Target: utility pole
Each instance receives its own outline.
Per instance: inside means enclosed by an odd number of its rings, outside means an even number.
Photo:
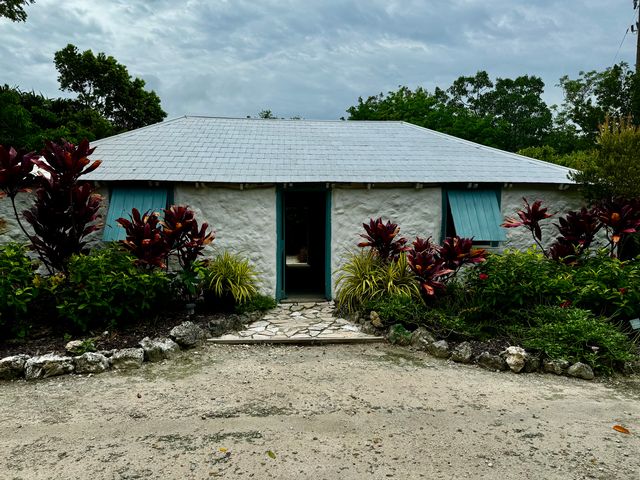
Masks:
[[[639,32],[640,26],[640,0],[633,0],[634,10],[638,10],[638,19],[635,24],[635,26],[631,25],[631,31],[636,33],[637,40],[636,45],[636,73],[640,73],[640,30]]]

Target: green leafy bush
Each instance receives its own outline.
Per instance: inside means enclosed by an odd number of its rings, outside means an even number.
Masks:
[[[582,309],[541,306],[529,312],[528,317],[531,327],[524,329],[522,343],[525,348],[541,351],[547,356],[553,359],[563,358],[571,362],[581,362],[589,364],[594,370],[602,372],[610,372],[617,363],[633,359],[633,346],[625,334],[621,332],[612,324],[605,319],[593,315],[590,311]]]
[[[34,285],[34,269],[31,261],[26,255],[26,247],[15,243],[11,243],[0,247],[0,335],[4,332],[8,335],[10,331],[14,333],[22,327],[17,323],[26,317],[30,304],[38,292]]]
[[[409,345],[411,342],[411,332],[406,329],[403,325],[399,324],[394,324],[390,329],[388,335],[388,339],[390,343],[397,345]]]
[[[232,309],[236,305],[245,303],[258,294],[257,283],[257,273],[250,264],[248,260],[238,255],[225,252],[211,260],[199,270],[203,278],[205,302],[208,306],[224,310]]]
[[[277,303],[275,299],[266,295],[256,294],[244,303],[235,306],[235,311],[241,314],[245,313],[258,312],[264,312],[272,309],[276,307]]]
[[[157,269],[142,268],[135,265],[134,257],[114,247],[100,250],[95,250],[89,255],[77,255],[72,257],[68,265],[68,275],[60,283],[51,283],[51,289],[56,299],[59,316],[81,332],[92,328],[134,322],[144,316],[158,311],[165,307],[171,299],[169,278],[165,272]]]
[[[420,292],[419,285],[413,274],[408,267],[407,260],[405,254],[400,254],[397,261],[385,262],[369,250],[352,254],[349,259],[338,271],[337,287],[338,291],[336,304],[339,311],[344,311],[348,313],[353,313],[361,309],[370,302],[387,296],[402,295],[420,301]]]
[[[466,286],[469,290],[474,303],[483,310],[492,315],[543,304],[558,304],[564,300],[567,292],[571,291],[571,278],[570,269],[566,266],[548,259],[536,250],[522,252],[515,250],[506,250],[503,254],[492,254],[470,274],[466,276]]]
[[[627,319],[636,317],[640,315],[640,261],[636,260],[628,261],[622,261],[604,254],[585,259],[581,265],[575,267],[571,270],[572,286],[566,295],[566,299],[572,299],[574,305],[591,310],[594,314]]]
[[[384,323],[388,325],[395,324],[401,324],[405,326],[414,325],[419,325],[425,315],[426,307],[423,301],[404,295],[391,295],[378,298],[367,303],[366,308],[367,311],[376,311]]]

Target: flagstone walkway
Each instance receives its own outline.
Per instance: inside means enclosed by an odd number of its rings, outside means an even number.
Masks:
[[[383,341],[382,337],[374,336],[363,333],[358,326],[342,318],[335,317],[333,302],[312,302],[308,303],[286,303],[280,304],[274,309],[268,312],[259,320],[248,325],[246,329],[234,334],[229,334],[207,340],[212,343],[243,344],[268,343],[349,343],[376,342]]]

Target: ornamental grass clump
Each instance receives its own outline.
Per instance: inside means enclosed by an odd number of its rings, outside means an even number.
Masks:
[[[400,254],[396,261],[386,262],[378,255],[371,251],[363,251],[351,254],[346,262],[338,269],[337,286],[338,293],[336,302],[337,310],[352,314],[358,311],[368,303],[386,296],[401,295],[414,299],[414,301],[421,302],[419,285],[413,273],[409,270],[407,258],[404,253]]]
[[[204,298],[208,306],[216,310],[231,310],[237,305],[246,303],[258,294],[257,279],[257,273],[247,259],[235,254],[226,251],[221,254],[203,263],[199,271],[203,280]]]

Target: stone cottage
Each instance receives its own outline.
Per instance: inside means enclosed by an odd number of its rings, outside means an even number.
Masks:
[[[555,210],[562,211],[579,206],[580,198],[568,175],[567,168],[495,149],[403,122],[323,121],[243,119],[186,116],[92,142],[96,149],[92,157],[103,161],[102,166],[84,178],[95,181],[105,200],[104,231],[97,234],[107,241],[123,238],[124,232],[114,220],[128,215],[134,206],[142,211],[162,208],[169,204],[187,204],[196,211],[198,220],[209,222],[217,232],[214,249],[226,249],[246,255],[260,273],[263,292],[281,298],[302,294],[330,298],[335,294],[335,273],[346,253],[356,248],[363,222],[378,216],[398,222],[405,237],[430,236],[438,240],[453,234],[473,238],[477,244],[495,248],[530,246],[530,240],[520,228],[506,231],[499,226],[505,215],[512,215],[524,197],[543,200]]]

